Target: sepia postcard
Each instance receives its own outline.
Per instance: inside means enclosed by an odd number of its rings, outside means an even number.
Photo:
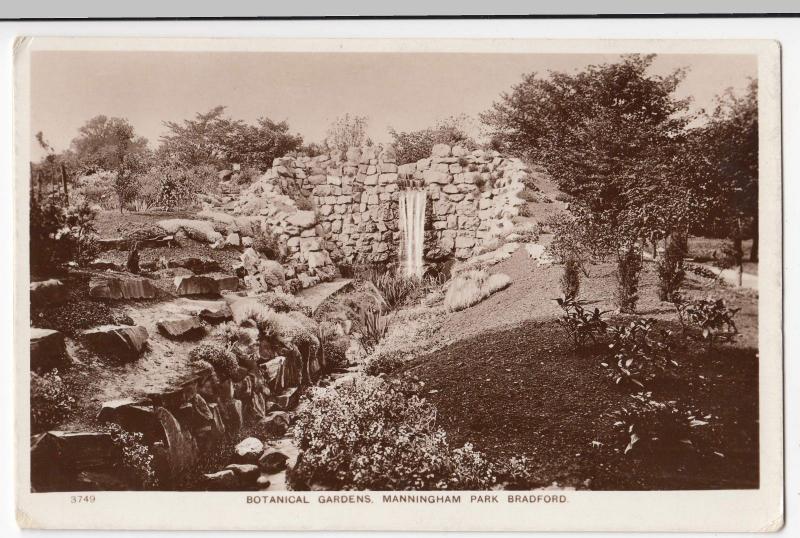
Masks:
[[[15,48],[14,98],[16,215],[15,308],[17,520],[25,528],[83,529],[771,531],[783,525],[782,250],[780,44],[773,41],[706,40],[230,39],[20,37]]]

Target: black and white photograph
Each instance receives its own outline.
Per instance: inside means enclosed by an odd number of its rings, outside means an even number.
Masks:
[[[104,492],[241,492],[248,503],[333,503],[494,503],[563,503],[571,493],[760,490],[765,456],[761,430],[764,372],[779,384],[780,348],[764,349],[763,290],[780,293],[780,236],[759,234],[761,222],[780,210],[780,175],[764,173],[765,154],[780,159],[779,140],[766,147],[760,121],[778,97],[764,94],[764,47],[656,46],[656,42],[614,47],[584,45],[502,50],[337,50],[335,46],[297,50],[155,46],[143,38],[144,46],[34,46],[27,52],[25,125],[16,144],[26,146],[15,189],[28,219],[17,250],[30,290],[21,298],[30,350],[17,349],[26,385],[18,400],[29,468],[23,488],[30,494],[77,493],[89,500]],[[764,180],[778,196],[764,200]]]

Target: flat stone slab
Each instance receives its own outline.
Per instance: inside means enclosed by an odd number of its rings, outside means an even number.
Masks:
[[[158,289],[152,284],[150,280],[143,278],[135,278],[131,279],[123,278],[99,278],[90,280],[89,293],[92,298],[117,300],[122,299],[151,299],[156,297],[158,293]]]
[[[32,370],[42,370],[60,366],[69,363],[69,358],[66,353],[64,337],[62,333],[56,330],[37,328],[30,328],[30,366]]]
[[[176,293],[181,296],[190,295],[218,295],[223,291],[237,291],[239,279],[235,276],[223,275],[194,275],[192,276],[179,276],[175,278]]]
[[[308,288],[302,290],[297,295],[302,298],[311,309],[313,313],[327,298],[348,286],[352,283],[352,279],[344,278],[339,278],[329,282],[320,283]]]
[[[186,317],[188,318],[170,319],[165,319],[159,320],[156,324],[159,331],[166,336],[174,339],[191,338],[199,336],[204,332],[203,326],[198,317]]]
[[[114,356],[122,360],[131,360],[137,358],[145,348],[149,335],[146,328],[142,326],[107,325],[84,331],[83,335],[91,347],[104,354]]]
[[[67,287],[59,280],[53,279],[42,281],[30,283],[30,301],[33,306],[50,306],[65,303],[68,294]]]

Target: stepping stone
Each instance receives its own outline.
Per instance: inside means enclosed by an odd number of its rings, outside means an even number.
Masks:
[[[303,299],[310,307],[313,313],[327,298],[348,286],[352,283],[352,279],[343,278],[339,278],[330,282],[320,283],[304,289],[300,291],[297,295]]]
[[[183,339],[196,338],[203,335],[206,332],[201,323],[199,318],[195,317],[167,320],[161,320],[157,321],[156,326],[161,333],[170,338],[177,339]]]
[[[285,434],[289,426],[289,414],[283,411],[273,411],[258,423],[261,429],[268,435],[275,437],[279,437]]]
[[[199,312],[200,319],[210,324],[218,324],[233,319],[233,314],[227,303],[218,309],[213,310],[205,308]]]
[[[89,345],[97,351],[104,354],[115,356],[123,360],[133,360],[141,354],[145,347],[149,336],[146,328],[142,326],[106,325],[84,331],[83,335]]]
[[[235,472],[229,468],[218,472],[203,475],[205,484],[207,488],[218,491],[233,490],[238,489],[239,480]]]
[[[234,451],[236,461],[243,463],[256,463],[264,450],[264,445],[262,441],[254,437],[248,437],[235,446]]]
[[[279,451],[268,449],[261,455],[258,461],[259,467],[268,474],[275,474],[286,469],[288,456]]]
[[[111,261],[101,259],[97,259],[89,263],[89,268],[96,270],[105,271],[109,270],[114,271],[124,271],[124,267]]]
[[[67,287],[59,280],[53,279],[42,281],[30,283],[30,301],[32,306],[52,306],[62,304],[67,301],[68,292]]]
[[[285,411],[291,410],[297,407],[301,393],[300,387],[291,387],[276,397],[276,403]]]
[[[258,465],[252,464],[230,464],[224,470],[231,470],[235,473],[240,486],[245,487],[252,487],[256,485],[257,481],[261,474],[261,471]]]
[[[71,362],[66,352],[64,337],[62,333],[56,330],[36,328],[30,328],[30,366],[31,370],[43,370],[61,366],[67,365]]]
[[[90,280],[89,293],[92,298],[117,300],[122,299],[151,299],[156,297],[158,293],[158,289],[152,284],[150,280],[142,278],[138,279],[121,279],[117,278],[105,279],[98,278]]]

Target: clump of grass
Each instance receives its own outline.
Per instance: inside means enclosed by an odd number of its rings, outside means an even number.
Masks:
[[[483,300],[496,292],[508,287],[511,281],[508,275],[500,273],[489,275],[484,271],[472,270],[457,276],[447,285],[447,290],[445,295],[444,304],[450,311],[457,311],[465,309]]]

